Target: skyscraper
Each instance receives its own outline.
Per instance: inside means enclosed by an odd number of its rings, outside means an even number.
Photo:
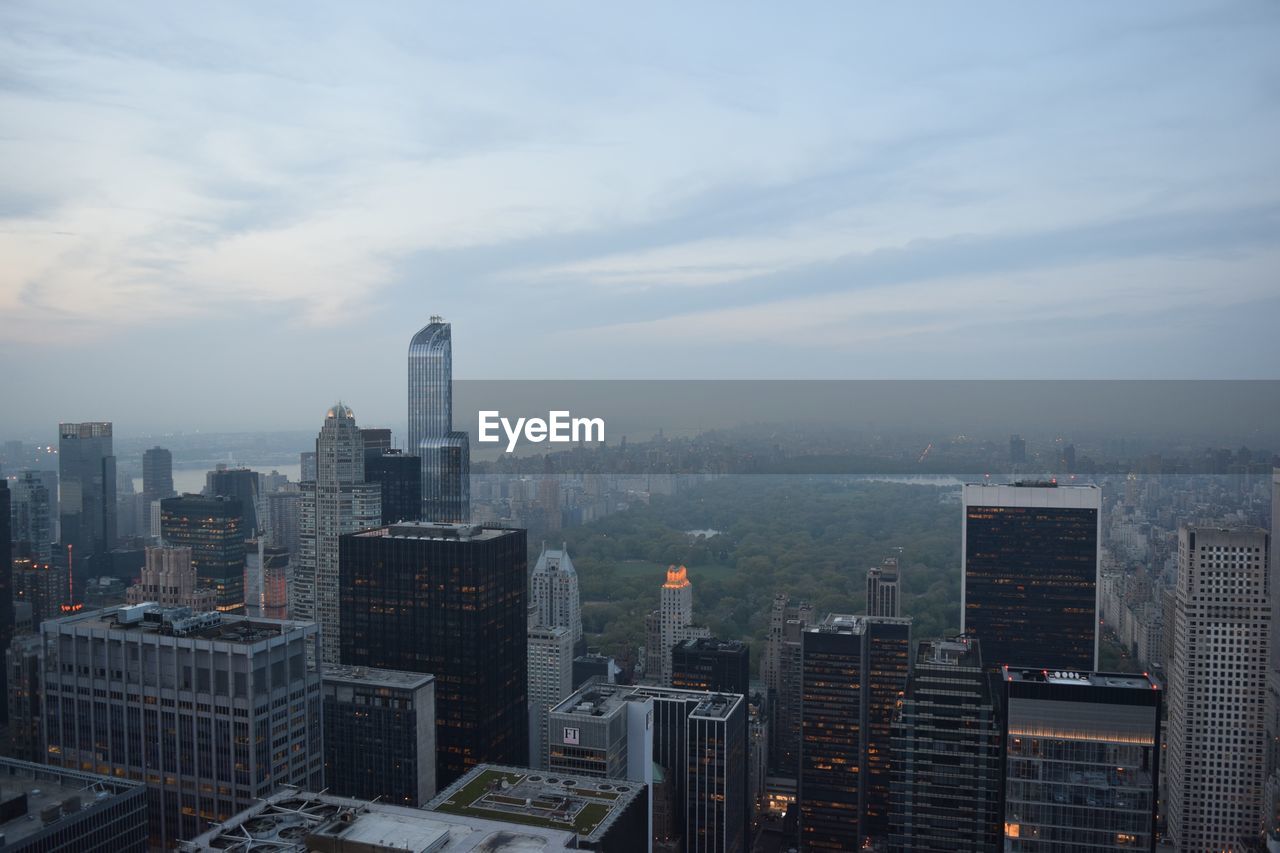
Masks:
[[[172,453],[167,449],[157,446],[145,451],[143,457],[143,493],[149,501],[160,500],[175,495],[172,471]]]
[[[1004,716],[1004,850],[1013,853],[1039,853],[1043,851],[1155,851],[1155,824],[1160,757],[1160,722],[1163,691],[1145,674],[1002,669]],[[1183,851],[1243,849],[1193,844],[1176,848]]]
[[[52,559],[53,525],[51,496],[43,479],[35,471],[23,470],[14,478],[9,480],[10,500],[10,536],[15,546],[14,557],[29,557],[44,564]]]
[[[799,791],[801,844],[808,849],[858,850],[866,838],[882,838],[888,833],[892,720],[909,675],[911,619],[833,615],[803,632],[803,709]]]
[[[527,667],[527,559],[525,531],[421,522],[383,527],[340,537],[341,663],[434,674],[436,678],[437,732],[437,785],[446,786],[478,762],[523,763],[528,754]]]
[[[117,501],[116,460],[113,454],[112,424],[108,422],[87,422],[83,423],[60,423],[59,428],[59,487],[60,541],[63,546],[71,546],[75,572],[84,578],[93,574],[95,562],[102,562],[115,543]]]
[[[288,618],[288,599],[292,570],[289,552],[283,548],[268,545],[262,537],[246,541],[246,561],[245,576],[246,598],[246,616],[283,619]]]
[[[544,543],[530,579],[531,607],[537,624],[544,626],[560,626],[569,630],[576,653],[584,653],[578,576],[565,546],[560,549],[547,549]]]
[[[690,639],[677,644],[673,650],[672,663],[673,669],[672,684],[673,688],[719,692],[729,692],[750,695],[750,671],[749,648],[745,643],[735,640],[722,640],[710,637]]]
[[[381,517],[383,525],[417,520],[422,507],[421,492],[421,466],[418,457],[409,455],[397,449],[389,449],[370,454],[366,447],[365,462],[365,481],[379,484],[381,491]]]
[[[544,626],[531,623],[528,629],[527,649],[528,669],[529,747],[528,766],[544,770],[547,765],[547,719],[549,711],[573,691],[573,648],[572,635],[568,629],[560,626]]]
[[[881,616],[898,617],[900,613],[900,580],[897,557],[889,557],[884,559],[880,566],[868,569],[866,584],[866,600],[867,614],[871,616]]]
[[[771,611],[769,632],[761,665],[761,675],[768,693],[771,710],[770,764],[776,774],[794,780],[798,775],[801,729],[802,666],[802,633],[814,619],[813,607],[803,601],[793,606],[785,592],[774,595]]]
[[[381,489],[377,483],[365,483],[363,440],[352,411],[340,402],[328,410],[317,440],[316,480],[303,483],[300,513],[299,556],[296,565],[289,612],[292,618],[316,621],[321,630],[320,648],[324,664],[339,663],[340,627],[339,598],[339,539],[342,535],[378,526],[381,518]]]
[[[672,655],[675,645],[688,639],[710,636],[709,628],[693,626],[693,610],[692,587],[686,566],[668,566],[665,581],[660,590],[660,607],[650,615],[646,622],[646,674],[664,686],[670,686],[672,678]]]
[[[894,722],[890,798],[890,853],[922,851],[941,853],[991,853],[1001,845],[1001,727],[988,676],[983,669],[978,641],[961,637],[954,640],[926,640],[919,643],[898,719]]]
[[[411,340],[408,352],[408,413],[409,453],[419,456],[422,475],[422,521],[465,522],[470,518],[469,464],[469,441],[467,433],[453,430],[451,328],[440,316],[434,316]]]
[[[1231,529],[1184,525],[1180,529],[1171,659],[1165,664],[1169,676],[1167,831],[1181,850],[1234,850],[1263,830],[1262,795],[1266,754],[1266,654],[1271,642],[1270,538],[1265,530],[1251,528]]]
[[[980,640],[985,664],[989,669],[1004,664],[1034,663],[1045,668],[1090,671],[1096,669],[1101,491],[1095,486],[1060,486],[1055,483],[1032,482],[1007,485],[968,484],[963,488],[962,566],[962,631]]]
[[[195,494],[187,494],[162,500],[162,537],[166,545],[190,548],[192,562],[201,586],[214,589],[216,609],[225,612],[237,612],[244,606],[244,590],[243,579],[245,560],[241,502],[237,498],[211,497]]]
[[[242,467],[232,468],[219,464],[215,470],[207,472],[205,494],[212,496],[234,497],[240,499],[243,515],[243,528],[246,538],[254,537],[260,530],[257,510],[260,498],[260,475],[255,471]]]
[[[8,648],[13,636],[13,567],[10,526],[10,496],[6,480],[0,476],[0,650]],[[8,697],[7,678],[7,667],[0,674],[0,697]],[[6,701],[0,709],[0,725],[8,725],[8,705]]]
[[[147,784],[149,834],[153,845],[171,847],[177,839],[195,837],[211,821],[224,821],[284,784],[316,788],[323,780],[320,675],[306,666],[307,647],[316,643],[316,626],[144,605],[91,611],[44,623],[47,763],[67,768],[93,767],[105,775],[142,780]]]
[[[130,605],[152,602],[165,607],[187,607],[197,612],[216,609],[216,594],[213,588],[199,586],[196,570],[193,564],[191,547],[154,546],[146,548],[145,563],[139,582],[128,589],[127,600]]]

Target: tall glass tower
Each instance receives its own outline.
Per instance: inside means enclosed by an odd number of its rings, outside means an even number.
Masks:
[[[456,523],[468,521],[470,516],[469,493],[469,441],[467,433],[453,430],[452,411],[452,381],[451,326],[439,316],[431,316],[429,324],[411,338],[408,354],[408,416],[409,452],[420,456],[422,483],[421,520]]]

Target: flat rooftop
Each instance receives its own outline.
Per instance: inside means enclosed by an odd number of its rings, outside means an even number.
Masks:
[[[251,644],[311,625],[294,621],[229,615],[217,612],[193,612],[188,608],[166,608],[154,603],[136,605],[124,605],[89,611],[45,623],[47,625],[72,625],[80,627],[219,641],[240,644]]]
[[[234,853],[301,853],[316,849],[312,841],[326,845],[325,849],[359,848],[369,853],[527,853],[554,853],[575,849],[576,840],[574,832],[534,826],[513,827],[510,821],[487,820],[481,817],[436,812],[286,788],[192,840],[180,842],[178,849],[187,853],[212,853],[219,850]]]
[[[1034,683],[1060,685],[1077,685],[1087,687],[1102,687],[1145,690],[1160,689],[1159,684],[1146,673],[1125,673],[1081,672],[1058,670],[1045,670],[1018,668],[1012,668],[1006,665],[1002,667],[1002,677],[1007,681],[1023,683]]]
[[[624,707],[635,687],[627,685],[617,685],[593,680],[588,682],[564,700],[551,708],[551,713],[599,717],[608,716]]]
[[[644,784],[629,781],[576,776],[524,768],[481,764],[435,797],[425,808],[433,812],[472,817],[572,832],[587,841],[598,841],[621,813],[639,797],[646,795]]]
[[[431,674],[357,666],[337,665],[324,665],[322,672],[322,681],[338,681],[370,686],[412,690],[434,681],[435,677]]]
[[[890,625],[910,626],[913,620],[909,617],[888,617],[842,614],[833,614],[828,615],[820,624],[806,626],[805,631],[811,633],[829,633],[852,634],[860,635],[865,633],[867,625],[872,623]]]
[[[122,795],[144,786],[140,783],[89,774],[9,759],[0,759],[0,802],[6,803],[25,795],[27,808],[9,821],[0,822],[0,834],[10,847],[47,828],[80,817],[79,813],[103,801],[116,801]],[[51,807],[59,807],[61,816],[46,824],[42,819],[42,812]]]
[[[917,664],[936,665],[947,665],[959,667],[980,668],[980,645],[976,639],[960,637],[951,639],[931,640],[922,640],[917,644],[916,660]]]
[[[402,522],[351,534],[357,537],[364,538],[421,539],[463,541],[484,541],[497,539],[516,531],[512,528],[491,527],[474,524],[464,524],[421,521],[417,522]]]

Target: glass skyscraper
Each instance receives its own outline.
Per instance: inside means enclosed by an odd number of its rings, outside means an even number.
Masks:
[[[438,316],[433,316],[428,324],[411,339],[408,354],[408,409],[409,453],[420,457],[422,481],[422,499],[421,520],[456,523],[468,521],[470,514],[469,485],[469,441],[467,432],[453,431],[451,326]]]
[[[88,422],[84,423],[60,423],[59,428],[59,501],[61,544],[73,546],[72,558],[78,574],[86,578],[91,570],[78,571],[96,557],[104,559],[115,544],[117,499],[116,460],[113,454],[112,424],[108,422]]]

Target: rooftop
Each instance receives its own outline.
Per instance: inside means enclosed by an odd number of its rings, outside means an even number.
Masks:
[[[635,690],[634,686],[609,684],[593,679],[551,709],[552,713],[599,717],[608,716],[625,706],[627,699]]]
[[[743,703],[743,695],[734,693],[712,693],[700,702],[690,715],[694,717],[717,719],[727,719],[735,708]]]
[[[332,665],[324,665],[321,678],[325,681],[339,681],[374,686],[382,686],[400,689],[415,689],[436,679],[433,674],[372,668],[360,666]]]
[[[1005,664],[1002,668],[1002,674],[1006,681],[1025,683],[1034,683],[1060,685],[1077,685],[1087,687],[1100,687],[1147,690],[1160,689],[1158,684],[1146,673],[1119,673],[1085,672],[1058,670],[1043,670],[1019,668],[1011,668]]]
[[[916,664],[945,665],[958,667],[981,668],[980,644],[978,640],[965,637],[958,637],[950,639],[921,640],[917,647]]]
[[[866,633],[866,626],[871,623],[908,626],[912,625],[912,619],[908,617],[888,617],[842,614],[831,613],[820,624],[808,626],[805,630],[811,633],[832,633],[860,635]]]
[[[513,827],[507,822],[358,800],[285,788],[197,838],[178,844],[183,853],[211,853],[218,850],[235,853],[303,853],[316,849],[360,849],[368,853],[555,853],[574,848],[574,833],[553,828]]]
[[[111,630],[219,641],[238,644],[250,644],[289,633],[295,630],[314,629],[313,625],[285,620],[246,617],[213,612],[194,612],[188,607],[165,608],[155,602],[128,606],[117,606],[85,612],[44,623],[55,632],[59,626]]]
[[[679,648],[691,651],[726,652],[739,653],[745,648],[745,644],[738,640],[724,640],[712,637],[700,637],[685,640],[679,644]]]
[[[645,785],[626,781],[572,776],[512,767],[481,764],[433,799],[426,807],[430,811],[574,832],[584,840],[593,841],[604,835],[612,823],[637,797],[644,796]]]
[[[418,521],[420,522],[402,522],[353,534],[355,537],[368,538],[379,537],[401,539],[467,540],[489,540],[498,538],[513,531],[506,528],[489,527],[481,525]]]
[[[0,759],[0,813],[16,815],[8,820],[0,820],[0,835],[8,846],[12,846],[56,823],[76,817],[79,813],[102,802],[116,802],[121,795],[143,787],[141,783],[84,773],[4,758]],[[12,800],[25,798],[25,807],[17,803],[10,805]]]

